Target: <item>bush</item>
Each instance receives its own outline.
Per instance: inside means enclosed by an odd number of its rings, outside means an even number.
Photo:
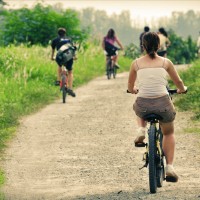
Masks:
[[[193,62],[197,55],[196,53],[197,51],[197,47],[196,44],[192,39],[190,36],[186,39],[188,40],[184,40],[179,36],[177,36],[171,29],[169,33],[169,38],[171,42],[171,44],[168,49],[167,57],[175,64],[187,64]]]
[[[125,56],[129,58],[134,59],[140,56],[141,53],[140,52],[139,46],[138,48],[135,44],[132,43],[126,47],[125,50]]]

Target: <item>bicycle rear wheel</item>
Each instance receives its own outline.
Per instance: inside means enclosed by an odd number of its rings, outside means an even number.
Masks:
[[[111,59],[108,59],[106,65],[107,74],[107,78],[110,79],[111,77],[111,66],[112,62]]]
[[[67,90],[66,85],[66,77],[64,74],[62,77],[62,87],[61,85],[62,97],[63,103],[66,103],[66,99],[67,93],[66,88]]]
[[[116,66],[114,66],[113,71],[113,78],[115,79],[116,78],[117,70]]]
[[[150,125],[149,132],[148,131],[149,139],[149,180],[150,192],[152,193],[156,193],[157,189],[157,181],[156,174],[157,176],[156,169],[156,150],[157,152],[156,145],[156,129],[155,124],[151,124],[153,125]]]

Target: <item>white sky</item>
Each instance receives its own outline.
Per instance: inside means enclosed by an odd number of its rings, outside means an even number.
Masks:
[[[170,16],[173,11],[181,11],[185,12],[189,10],[200,11],[200,0],[192,1],[194,0],[114,0],[100,0],[102,1],[96,0],[42,0],[3,0],[10,5],[11,8],[17,8],[26,5],[29,7],[34,4],[38,2],[43,2],[46,4],[54,4],[59,3],[63,4],[63,7],[68,8],[82,9],[83,8],[92,7],[99,10],[105,10],[110,15],[113,13],[119,14],[124,10],[129,10],[132,18],[136,18],[143,21],[149,21],[158,17],[165,16]]]

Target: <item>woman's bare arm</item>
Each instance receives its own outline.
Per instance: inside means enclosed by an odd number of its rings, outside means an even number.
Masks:
[[[136,79],[137,77],[137,73],[135,69],[135,62],[136,61],[132,62],[129,73],[128,86],[128,91],[134,94],[136,94],[138,91],[135,86]]]
[[[177,91],[178,93],[182,93],[186,91],[187,89],[186,85],[185,87],[183,82],[176,70],[173,64],[170,60],[167,59],[166,68],[167,66],[167,71],[170,77],[178,89]]]
[[[120,39],[116,38],[116,41],[118,45],[119,45],[122,50],[123,50],[123,46],[119,40]]]

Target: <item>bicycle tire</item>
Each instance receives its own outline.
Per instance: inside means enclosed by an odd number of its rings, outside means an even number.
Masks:
[[[63,103],[66,103],[67,92],[66,89],[66,77],[64,74],[62,77],[62,88],[61,86],[62,93],[62,97]]]
[[[115,80],[117,72],[117,69],[114,65],[113,72],[113,77]]]
[[[107,79],[110,79],[111,77],[111,66],[112,62],[111,59],[108,59],[107,63],[106,64],[107,75]]]
[[[162,187],[163,183],[163,180],[165,180],[165,176],[164,161],[164,155],[162,147],[162,144],[163,136],[160,128],[159,128],[157,137],[157,141],[158,139],[160,143],[160,148],[161,152],[158,152],[157,150],[157,155],[159,158],[157,165],[157,187]]]
[[[149,134],[149,181],[150,193],[156,193],[157,189],[157,181],[156,174],[157,176],[156,169],[156,150],[157,152],[156,145],[156,129],[155,124],[151,124],[150,126],[148,136]]]

